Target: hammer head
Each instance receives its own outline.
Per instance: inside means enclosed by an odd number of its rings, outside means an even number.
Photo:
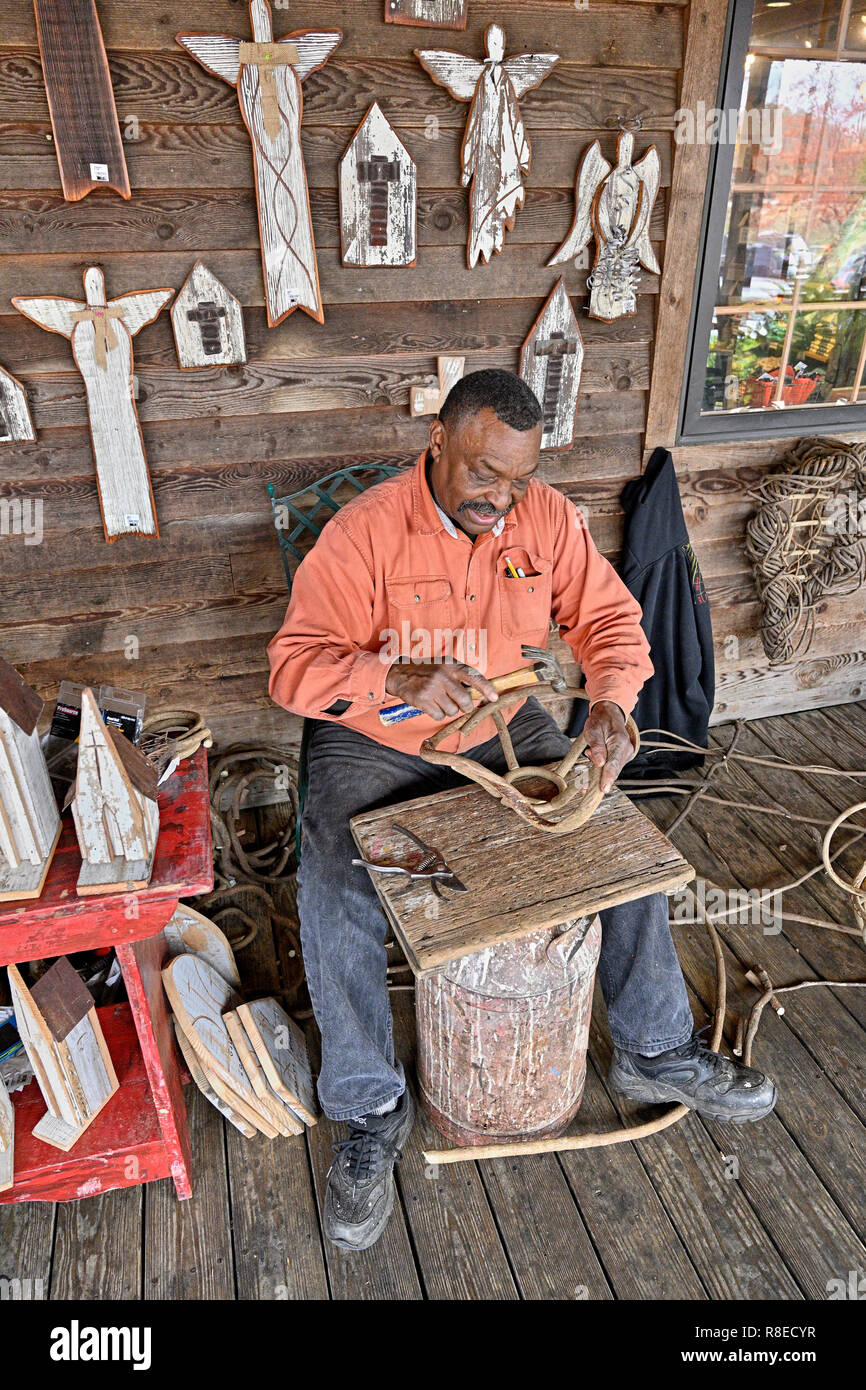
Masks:
[[[558,659],[549,650],[524,644],[521,649],[522,657],[533,661],[535,670],[540,680],[550,684],[554,691],[560,691],[566,688],[567,681]]]

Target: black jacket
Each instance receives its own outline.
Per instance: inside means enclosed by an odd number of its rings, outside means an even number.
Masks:
[[[704,746],[715,695],[714,652],[709,602],[698,562],[689,542],[673,461],[667,449],[655,449],[644,473],[627,484],[620,495],[626,518],[620,571],[624,582],[642,607],[642,626],[650,644],[654,673],[642,690],[632,714],[639,729],[663,728]],[[641,754],[625,769],[623,777],[653,780],[701,763],[701,756],[661,752]],[[573,732],[577,732],[585,718],[586,705],[581,702]]]

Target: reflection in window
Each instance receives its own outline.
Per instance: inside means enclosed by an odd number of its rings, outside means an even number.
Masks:
[[[863,402],[866,350],[866,0],[786,4],[781,0],[757,0],[744,79],[702,406],[703,412],[747,412]]]

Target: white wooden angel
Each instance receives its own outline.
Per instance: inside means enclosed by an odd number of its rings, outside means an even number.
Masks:
[[[134,291],[107,302],[103,272],[98,266],[89,266],[84,273],[85,302],[56,297],[13,297],[12,302],[18,311],[47,330],[70,338],[74,361],[84,380],[100,502],[106,539],[110,541],[124,533],[158,536],[154,499],[133,392],[133,361],[132,338],[146,325],[153,321],[175,293],[171,288]]]
[[[577,259],[593,236],[596,243],[595,261],[587,282],[590,292],[588,316],[607,321],[635,314],[640,264],[653,273],[659,273],[659,266],[649,239],[649,221],[659,186],[660,170],[657,149],[652,145],[639,160],[632,164],[634,141],[633,134],[624,130],[618,138],[616,166],[612,167],[602,154],[598,140],[592,143],[583,157],[576,177],[575,216],[567,238],[547,264],[558,265],[572,258]]]
[[[499,24],[491,24],[485,32],[486,59],[482,61],[450,50],[415,50],[416,56],[429,75],[457,100],[472,102],[461,149],[462,185],[471,185],[467,258],[470,269],[480,258],[487,264],[493,252],[502,252],[506,230],[513,230],[517,208],[523,206],[525,194],[523,180],[530,167],[531,152],[518,101],[528,91],[540,84],[559,60],[559,54],[524,53],[505,59],[505,32]]]
[[[275,325],[299,307],[319,322],[324,320],[301,139],[302,81],[326,62],[343,38],[340,30],[302,30],[275,40],[269,0],[249,0],[253,43],[224,35],[178,34],[175,39],[209,72],[237,88],[240,110],[250,135],[254,162],[265,297],[269,327]]]

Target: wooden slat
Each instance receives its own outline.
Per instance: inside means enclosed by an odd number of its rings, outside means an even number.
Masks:
[[[53,1255],[50,1294],[52,1300],[139,1300],[142,1296],[141,1248],[143,1236],[143,1188],[132,1187],[96,1195],[85,1200],[62,1202],[57,1205],[57,1230]],[[167,1178],[158,1185],[173,1187]]]

